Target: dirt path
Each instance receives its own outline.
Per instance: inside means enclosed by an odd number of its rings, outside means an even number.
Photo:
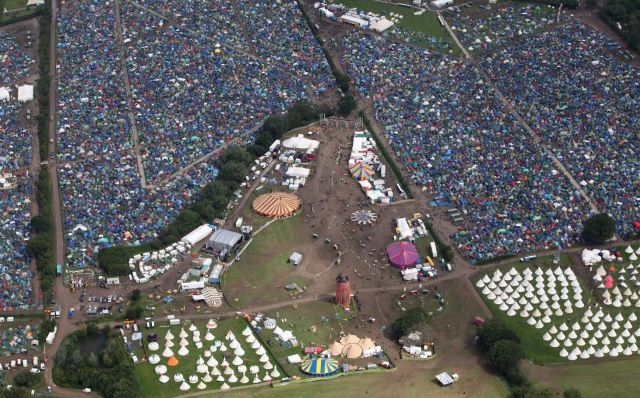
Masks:
[[[128,108],[127,112],[130,122],[138,170],[143,188],[147,188],[147,183],[141,154],[141,150],[136,120],[132,110],[134,103],[131,91],[131,87],[129,79],[129,74],[127,66],[127,61],[126,48],[123,36],[123,29],[120,8],[120,0],[115,0],[114,3],[115,25],[115,35],[116,35],[120,52],[121,70],[124,82],[125,91],[127,96]]]
[[[87,394],[77,390],[62,388],[55,385],[52,378],[53,362],[58,348],[65,337],[74,331],[77,327],[66,318],[66,311],[76,304],[72,295],[67,294],[62,278],[57,277],[54,289],[56,303],[61,307],[61,315],[57,323],[58,331],[52,345],[46,347],[46,354],[45,359],[47,363],[44,374],[45,384],[52,387],[52,392],[60,397],[77,398],[87,397]],[[49,111],[51,116],[49,122],[49,152],[56,152],[57,145],[56,126],[57,90],[56,59],[57,28],[56,23],[58,7],[54,0],[51,4],[51,19],[52,17],[50,40],[50,78],[51,78]],[[52,204],[54,217],[55,233],[56,261],[59,265],[64,263],[64,245],[62,215],[61,198],[58,181],[56,162],[51,160],[48,165],[52,186]]]

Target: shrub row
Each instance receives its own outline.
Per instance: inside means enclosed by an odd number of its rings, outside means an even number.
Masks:
[[[53,295],[53,287],[55,276],[54,262],[55,246],[55,233],[53,219],[51,181],[50,176],[46,167],[41,167],[35,186],[36,200],[38,207],[38,214],[32,218],[31,224],[32,236],[27,245],[27,252],[35,259],[40,279],[45,304],[51,302]],[[51,16],[49,10],[49,2],[46,2],[47,7],[42,11],[39,21],[38,56],[38,71],[39,75],[36,87],[36,95],[39,109],[36,117],[39,151],[42,159],[46,158],[48,141],[49,97],[49,62]]]

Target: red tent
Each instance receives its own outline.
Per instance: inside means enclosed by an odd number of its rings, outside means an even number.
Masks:
[[[403,269],[411,267],[417,263],[419,256],[416,248],[413,243],[401,241],[402,242],[395,242],[389,245],[386,250],[387,255],[392,265],[398,268]]]
[[[613,278],[609,273],[605,278],[604,281],[604,287],[607,289],[609,289],[613,288],[614,283]]]

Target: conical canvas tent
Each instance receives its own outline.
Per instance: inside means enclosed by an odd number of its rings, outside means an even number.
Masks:
[[[401,241],[402,242],[395,242],[391,244],[387,247],[386,252],[390,262],[393,266],[398,268],[403,269],[410,267],[416,264],[418,260],[419,256],[416,248],[413,243]]]
[[[167,365],[173,367],[173,366],[177,366],[179,363],[179,361],[173,356],[168,360]]]
[[[301,201],[296,195],[282,192],[272,192],[274,193],[263,194],[254,200],[252,206],[254,211],[258,214],[272,218],[280,218],[292,216],[295,212],[299,210],[301,206]]]
[[[333,375],[337,373],[339,368],[339,362],[333,359],[323,358],[312,358],[304,361],[301,365],[301,370],[305,373],[313,377],[318,377],[329,376]]]
[[[367,180],[372,177],[375,173],[372,167],[365,163],[361,162],[357,162],[349,168],[351,174],[355,179],[360,180]]]

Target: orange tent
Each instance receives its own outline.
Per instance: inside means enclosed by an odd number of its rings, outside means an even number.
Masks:
[[[281,192],[274,192],[272,193],[264,194],[255,199],[252,204],[252,207],[255,212],[260,215],[272,218],[282,218],[291,216],[301,208],[301,201],[298,196],[289,193]]]
[[[170,357],[167,363],[167,365],[173,367],[178,365],[179,363],[179,361],[174,357],[176,356],[171,356],[173,357]]]

